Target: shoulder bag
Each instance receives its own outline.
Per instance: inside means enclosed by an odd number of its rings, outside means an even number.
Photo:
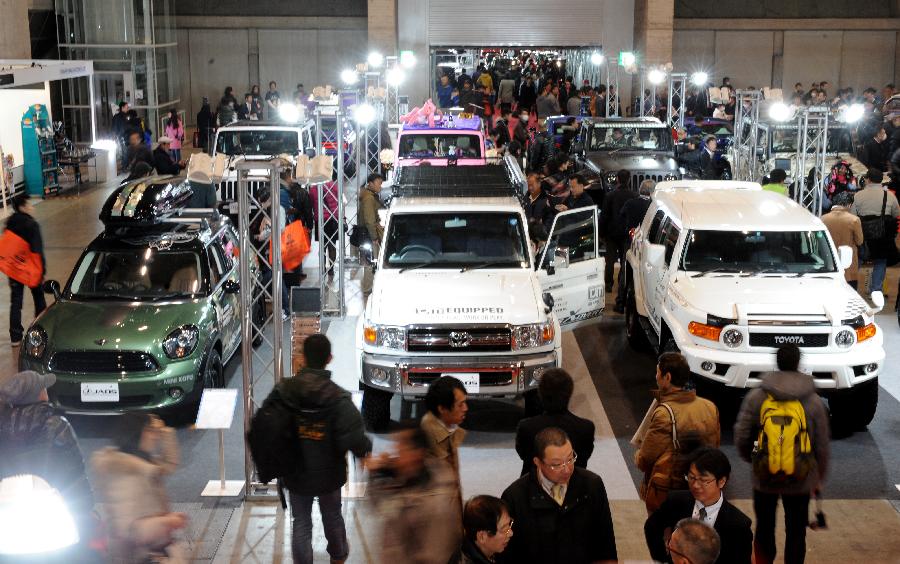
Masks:
[[[860,217],[865,242],[879,240],[885,237],[888,228],[885,216],[887,193],[886,190],[883,195],[883,199],[880,216],[870,215]]]

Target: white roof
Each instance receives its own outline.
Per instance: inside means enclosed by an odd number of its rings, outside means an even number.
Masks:
[[[747,229],[760,230],[793,230],[824,229],[824,224],[807,210],[789,198],[776,193],[759,189],[758,185],[740,189],[720,187],[732,183],[726,182],[705,181],[704,185],[679,188],[668,186],[656,190],[653,197],[661,208],[673,216],[682,228],[730,231]],[[658,185],[680,184],[678,182],[663,182]],[[700,184],[700,182],[688,182],[685,184]]]
[[[522,212],[522,207],[516,198],[498,196],[465,198],[467,197],[445,197],[416,196],[412,197],[399,197],[392,200],[390,208],[391,213],[445,212],[450,213],[455,211],[466,212],[478,211],[493,212]]]

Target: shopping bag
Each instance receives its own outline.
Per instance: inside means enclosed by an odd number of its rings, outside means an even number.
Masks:
[[[310,251],[310,244],[309,235],[305,227],[302,222],[298,220],[286,226],[281,235],[281,246],[282,268],[284,272],[292,272],[301,265],[303,260]],[[269,257],[270,261],[272,256],[270,243]]]
[[[29,243],[7,228],[0,237],[0,272],[4,273],[9,277],[31,288],[35,288],[40,284],[43,274],[43,265],[40,255],[31,251]]]

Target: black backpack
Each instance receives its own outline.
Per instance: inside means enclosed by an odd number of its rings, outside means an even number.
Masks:
[[[295,415],[284,402],[276,388],[253,415],[246,437],[251,456],[256,466],[260,483],[267,483],[276,478],[280,478],[302,469],[302,463],[294,430]]]

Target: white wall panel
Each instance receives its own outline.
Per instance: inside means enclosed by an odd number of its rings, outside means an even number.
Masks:
[[[732,85],[738,88],[754,85],[758,88],[770,85],[772,81],[773,31],[737,31],[733,32],[717,31],[715,35],[715,65],[712,74],[716,82],[720,82],[723,76],[730,76]]]
[[[587,46],[600,44],[603,40],[603,4],[611,0],[567,0],[564,6],[559,2],[540,0],[428,0],[429,4],[428,28],[430,45],[465,46],[511,45],[536,46]],[[623,5],[619,10],[633,12],[632,2],[615,2]]]
[[[189,76],[185,77],[183,69],[181,78],[190,82],[191,113],[187,119],[189,123],[195,122],[195,114],[199,110],[201,98],[207,96],[214,112],[226,86],[232,86],[238,99],[249,88],[248,53],[248,31],[244,30],[191,29],[189,34],[190,48]]]
[[[341,85],[339,73],[344,69],[353,68],[357,64],[365,61],[367,54],[367,30],[324,30],[319,32],[318,43],[318,82],[322,84],[330,84],[337,87]]]
[[[675,69],[681,72],[694,72],[700,70],[709,72],[715,68],[715,31],[681,31],[675,30],[673,40],[673,53],[672,62]],[[716,77],[711,73],[711,78],[716,81]]]
[[[894,59],[895,55],[893,47],[896,40],[896,31],[845,31],[843,35],[841,58],[840,81],[839,86],[844,87],[853,87],[858,94],[869,85],[879,90],[883,85],[894,81]]]
[[[829,94],[834,94],[839,84],[840,62],[842,48],[843,32],[839,31],[786,31],[784,35],[783,86],[791,89],[796,82],[801,82],[807,89],[810,83],[826,80],[831,83]],[[893,55],[892,44],[889,49]]]
[[[319,51],[318,40],[321,32],[314,30],[268,30],[260,29],[258,33],[260,87],[263,92],[267,91],[269,81],[276,80],[281,97],[290,97],[298,84],[302,82],[308,92],[319,83],[318,55]]]

